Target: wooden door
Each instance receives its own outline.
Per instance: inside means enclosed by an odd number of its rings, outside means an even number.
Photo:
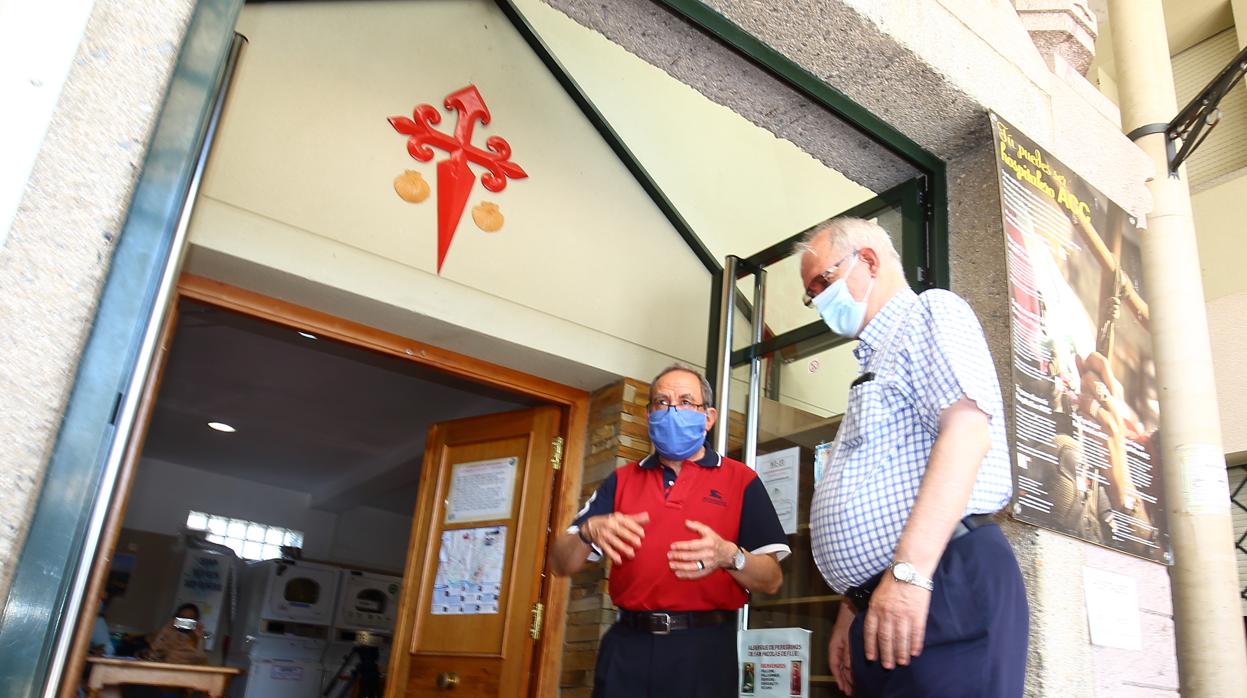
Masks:
[[[388,697],[407,696],[519,697],[528,695],[534,654],[541,632],[532,632],[542,589],[555,471],[563,449],[559,432],[562,415],[558,407],[542,407],[524,411],[438,423],[429,430],[404,582],[404,589],[386,693]]]

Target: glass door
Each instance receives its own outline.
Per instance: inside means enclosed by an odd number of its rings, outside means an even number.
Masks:
[[[841,597],[826,585],[811,556],[809,511],[815,484],[816,462],[835,438],[851,383],[859,372],[850,341],[831,332],[816,313],[802,304],[803,288],[799,274],[800,256],[794,250],[805,230],[749,257],[727,256],[721,276],[716,318],[712,318],[713,376],[721,419],[715,435],[716,449],[766,473],[768,461],[795,461],[797,478],[765,482],[788,533],[792,556],[784,562],[784,584],[776,595],[756,595],[741,614],[742,628],[804,628],[812,631],[810,695],[814,698],[842,697],[827,667],[827,643]],[[842,213],[875,221],[890,232],[915,291],[928,287],[921,270],[927,265],[923,217],[918,195],[920,181],[914,180]]]

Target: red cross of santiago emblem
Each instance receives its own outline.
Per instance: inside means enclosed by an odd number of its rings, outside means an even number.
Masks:
[[[432,128],[443,120],[440,111],[428,104],[420,104],[415,107],[412,118],[393,116],[387,120],[397,132],[408,136],[407,149],[412,158],[422,162],[430,162],[434,157],[434,147],[446,152],[449,156],[437,164],[438,239],[437,271],[439,275],[476,178],[469,162],[487,170],[480,179],[487,190],[497,193],[505,189],[508,179],[522,179],[529,176],[520,166],[510,161],[512,147],[501,136],[489,136],[483,149],[472,145],[473,131],[478,120],[482,125],[490,124],[491,114],[475,85],[469,85],[448,95],[444,101],[445,108],[458,113],[453,136]]]

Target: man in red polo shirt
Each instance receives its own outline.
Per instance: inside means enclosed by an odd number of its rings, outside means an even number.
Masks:
[[[571,575],[604,556],[613,562],[608,586],[620,618],[601,640],[595,675],[593,698],[721,698],[737,695],[736,611],[748,601],[750,591],[776,592],[783,580],[779,562],[791,549],[767,492],[752,469],[705,447],[705,437],[717,417],[708,381],[697,371],[677,365],[662,371],[650,385],[649,432],[655,452],[643,460],[620,467],[603,481],[567,530],[552,543],[551,566],[556,575]]]

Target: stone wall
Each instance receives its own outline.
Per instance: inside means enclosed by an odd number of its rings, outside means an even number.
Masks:
[[[644,458],[651,451],[647,428],[646,409],[649,393],[647,384],[631,379],[625,379],[599,390],[591,396],[588,446],[585,460],[581,501],[585,501],[614,469],[626,463]],[[614,621],[614,608],[607,592],[608,566],[604,563],[592,566],[572,577],[560,685],[562,698],[588,698],[591,694],[595,662],[600,638]]]
[[[0,394],[5,398],[0,405],[0,485],[0,598],[6,596],[15,560],[20,550],[75,376],[80,354],[91,327],[98,299],[118,235],[121,230],[194,3],[190,0],[153,3],[142,0],[100,0],[95,4],[10,231],[0,250]]]

